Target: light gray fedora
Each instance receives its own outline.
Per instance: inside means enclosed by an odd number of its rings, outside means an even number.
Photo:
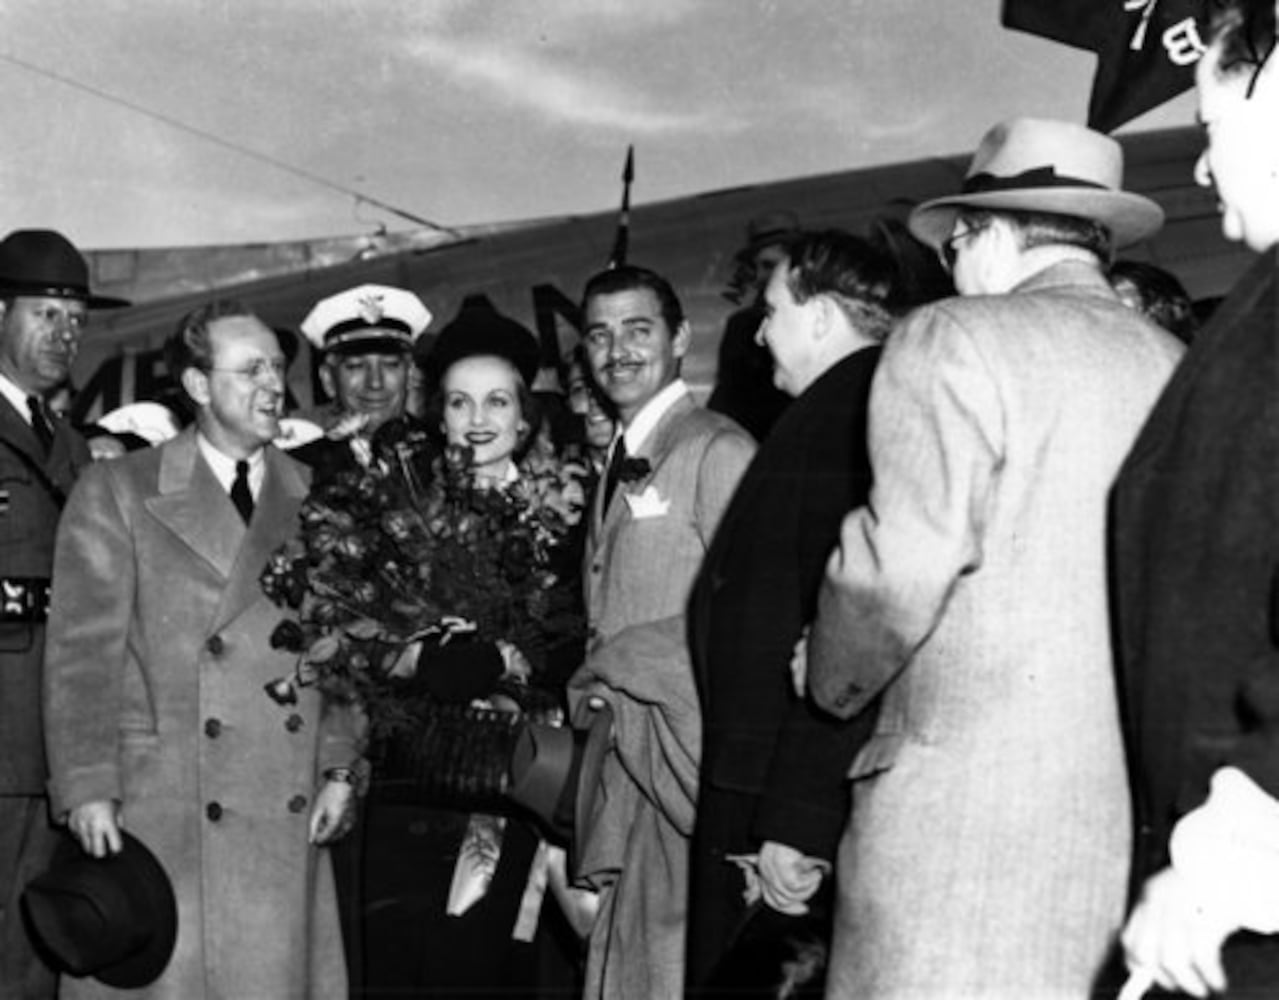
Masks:
[[[1055,120],[1016,118],[995,126],[986,133],[973,157],[961,193],[931,200],[914,209],[908,222],[911,233],[936,249],[951,235],[957,213],[964,208],[1054,213],[1096,221],[1109,228],[1115,247],[1127,246],[1151,235],[1163,225],[1164,214],[1159,205],[1147,197],[1122,190],[1123,152],[1117,140],[1080,125]]]

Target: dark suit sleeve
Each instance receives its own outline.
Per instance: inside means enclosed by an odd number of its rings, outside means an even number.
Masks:
[[[752,832],[757,841],[775,841],[800,850],[803,854],[833,862],[838,841],[848,819],[849,797],[847,773],[854,756],[873,732],[876,715],[874,704],[850,721],[836,719],[788,691],[786,695],[786,719],[779,731],[764,788],[758,802]],[[871,474],[865,439],[867,383],[857,381],[846,388],[863,392],[859,406],[841,402],[850,419],[842,434],[810,435],[800,478],[804,488],[796,498],[802,504],[798,516],[796,578],[800,583],[805,616],[814,614],[815,592],[834,542],[841,511],[831,510],[832,497],[851,507],[864,503],[870,490]],[[780,671],[789,686],[788,670],[782,664]]]
[[[765,790],[758,803],[752,833],[759,842],[771,840],[793,847],[809,856],[834,861],[836,846],[848,819],[849,799],[847,772],[856,753],[874,731],[875,713],[869,709],[851,720],[838,720],[821,712],[809,702],[795,699],[788,709],[788,716],[773,756]]]
[[[1226,763],[1239,768],[1273,797],[1279,800],[1279,654],[1273,647],[1247,665],[1243,672],[1238,701],[1246,725],[1242,736]],[[1277,597],[1272,587],[1271,629],[1276,627],[1275,614],[1279,612],[1274,606]]]

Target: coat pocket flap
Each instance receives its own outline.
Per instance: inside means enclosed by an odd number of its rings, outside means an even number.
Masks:
[[[852,780],[862,779],[890,769],[895,762],[901,748],[907,739],[905,734],[898,732],[876,732],[858,752],[848,772],[848,777]]]

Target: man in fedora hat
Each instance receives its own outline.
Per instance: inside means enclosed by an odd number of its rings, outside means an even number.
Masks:
[[[992,128],[975,153],[962,193],[921,204],[910,216],[910,230],[945,256],[960,295],[912,312],[887,342],[871,396],[869,445],[874,483],[867,505],[846,515],[826,572],[807,649],[809,689],[820,706],[849,718],[881,698],[875,731],[852,764],[853,804],[837,862],[838,899],[829,988],[837,996],[1086,997],[1122,921],[1131,843],[1129,805],[1107,612],[1106,515],[1108,492],[1124,456],[1181,352],[1179,341],[1124,306],[1102,274],[1113,248],[1152,236],[1163,220],[1157,204],[1121,189],[1122,153],[1116,141],[1078,125],[1020,118]]]
[[[87,263],[63,235],[49,230],[18,230],[0,240],[0,996],[53,997],[56,979],[31,947],[18,912],[18,895],[24,883],[45,867],[54,845],[45,795],[46,769],[40,719],[40,674],[55,532],[62,504],[79,469],[91,460],[84,440],[47,407],[47,396],[66,381],[91,309],[126,304],[90,292]]]

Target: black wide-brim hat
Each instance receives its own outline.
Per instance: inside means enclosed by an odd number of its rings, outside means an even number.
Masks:
[[[540,353],[537,339],[528,328],[501,313],[485,298],[476,296],[465,300],[456,317],[441,330],[423,364],[425,374],[430,384],[438,385],[445,372],[457,361],[474,356],[495,356],[509,361],[521,375],[526,387],[532,387],[540,366]]]
[[[58,232],[41,229],[14,230],[0,242],[0,296],[23,296],[65,298],[83,301],[90,308],[118,308],[130,305],[127,300],[94,294],[90,291],[88,266],[85,259],[72,243]]]
[[[155,855],[130,833],[122,831],[123,850],[100,859],[88,855],[68,836],[59,844],[49,869],[26,885],[21,900],[35,937],[57,966],[75,977],[93,976],[107,985],[123,989],[140,989],[156,980],[168,965],[176,942],[178,919],[176,900],[169,877]]]

